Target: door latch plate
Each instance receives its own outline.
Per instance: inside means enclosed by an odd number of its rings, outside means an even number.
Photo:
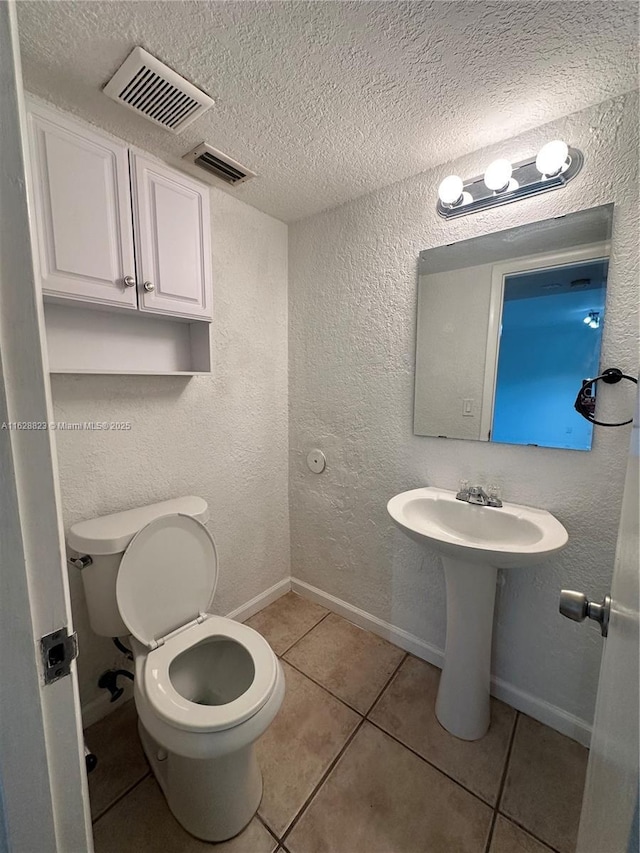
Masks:
[[[69,634],[67,628],[65,627],[40,638],[40,643],[45,685],[50,684],[70,674],[71,663],[77,656],[78,652],[77,633]]]

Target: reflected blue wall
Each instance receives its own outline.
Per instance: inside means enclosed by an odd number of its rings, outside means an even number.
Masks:
[[[572,406],[583,379],[597,375],[603,326],[593,330],[582,321],[590,310],[598,310],[602,319],[604,314],[606,265],[600,264],[602,286],[576,292],[554,292],[522,298],[523,276],[511,276],[506,278],[492,434],[491,441],[586,450],[590,450],[593,426],[576,412]],[[533,290],[531,281],[537,274],[528,274],[529,291]]]

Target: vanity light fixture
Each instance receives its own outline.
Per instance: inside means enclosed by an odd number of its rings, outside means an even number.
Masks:
[[[553,140],[542,147],[536,157],[531,157],[513,164],[508,159],[497,159],[490,164],[483,175],[464,181],[458,175],[449,175],[439,184],[437,211],[442,218],[450,219],[563,187],[579,173],[584,161],[582,153],[561,140]]]

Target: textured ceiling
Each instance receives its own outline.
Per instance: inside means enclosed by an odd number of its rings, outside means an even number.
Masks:
[[[205,140],[259,173],[258,178],[229,191],[246,202],[287,222],[298,219],[637,87],[638,6],[615,0],[552,2],[286,2],[84,2],[19,2],[17,12],[26,89],[173,163],[194,146]],[[107,98],[100,90],[135,45],[141,45],[216,99],[215,107],[176,137]]]

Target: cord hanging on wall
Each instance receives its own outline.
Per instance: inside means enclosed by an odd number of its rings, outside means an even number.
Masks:
[[[596,420],[593,402],[594,398],[593,392],[587,393],[597,381],[602,381],[608,384],[616,384],[624,378],[636,384],[638,380],[632,376],[625,374],[618,368],[609,368],[597,377],[585,380],[580,389],[575,400],[574,407],[579,414],[591,423],[605,427],[615,427],[627,425],[632,423],[633,418],[621,422],[613,423],[608,423]]]

